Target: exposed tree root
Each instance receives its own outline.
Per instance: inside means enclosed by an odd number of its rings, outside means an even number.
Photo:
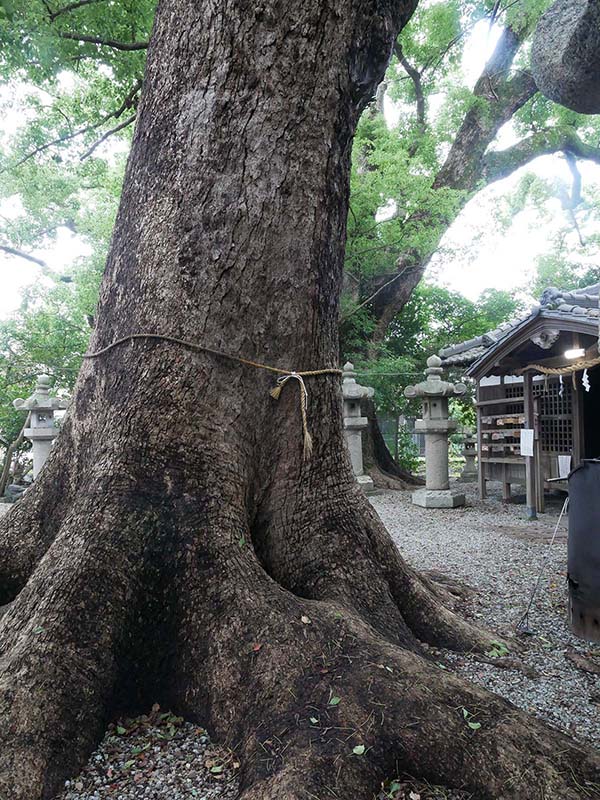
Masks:
[[[371,464],[366,471],[371,478],[376,489],[381,490],[406,491],[413,490],[417,483],[417,479],[409,481],[386,472],[380,468],[375,464]]]
[[[131,662],[125,655],[134,640],[142,645],[138,612],[140,594],[153,591],[147,579],[147,552],[153,529],[139,513],[123,517],[116,497],[114,506],[103,508],[97,503],[77,504],[25,587],[0,621],[0,750],[0,800],[34,800],[50,798],[62,781],[82,763],[101,737],[109,715],[115,707],[122,672]],[[81,520],[86,519],[86,529],[82,529]]]
[[[444,594],[449,602],[454,598],[459,601],[464,601],[470,599],[479,591],[474,587],[449,575],[446,575],[437,570],[425,570],[420,573],[422,577],[428,578],[433,584],[446,590]]]
[[[385,635],[382,621],[369,603],[353,602],[349,592],[325,599],[299,597],[265,572],[243,532],[245,523],[231,505],[197,509],[181,506],[176,513],[154,518],[142,509],[125,518],[112,508],[93,513],[94,503],[76,508],[0,625],[0,710],[6,722],[0,730],[0,800],[48,800],[66,777],[75,772],[99,738],[122,693],[124,669],[133,674],[128,689],[205,723],[240,754],[243,800],[298,800],[308,798],[371,798],[383,781],[403,771],[439,784],[471,791],[475,797],[517,800],[554,797],[569,800],[600,796],[592,781],[600,781],[599,755],[525,715],[502,699],[458,680],[418,652],[428,618],[436,641],[445,636],[460,645],[475,639],[489,647],[490,635],[476,631],[440,605],[421,580],[404,566],[402,578],[389,586],[389,598],[410,595]],[[374,557],[384,546],[369,517],[356,523],[356,540],[344,529],[353,544],[370,542]],[[174,555],[153,572],[154,556],[169,541]],[[396,574],[401,559],[382,572],[387,581]],[[74,522],[87,517],[89,529],[83,533]],[[206,537],[207,525],[220,533]],[[328,595],[332,583],[319,584]],[[158,603],[164,612],[155,616]]]
[[[484,650],[490,647],[490,635],[453,613],[450,607],[455,604],[455,596],[444,587],[420,575],[406,564],[365,496],[353,480],[333,487],[315,487],[309,504],[304,496],[295,497],[292,490],[284,486],[268,500],[265,516],[252,537],[263,566],[276,581],[299,597],[338,602],[352,608],[389,640],[417,650],[419,641],[460,650]]]
[[[67,512],[72,491],[70,470],[63,468],[57,470],[52,468],[53,463],[69,463],[71,452],[71,444],[68,432],[64,431],[44,470],[31,488],[27,490],[26,496],[17,502],[0,520],[0,606],[8,604],[24,586],[38,563],[58,533],[63,517]]]
[[[235,705],[212,705],[210,723],[221,735],[237,742],[242,760],[242,800],[293,800],[309,797],[371,798],[382,781],[404,770],[433,782],[470,791],[478,798],[528,798],[559,797],[563,800],[599,796],[593,782],[600,778],[599,754],[546,727],[498,697],[464,683],[413,652],[388,643],[348,611],[337,609],[334,604],[294,601],[282,594],[276,607],[271,598],[246,597],[248,609],[261,609],[262,628],[248,618],[221,630],[207,652],[215,674],[232,676],[227,680],[242,680],[249,691],[243,698],[234,693]],[[241,649],[238,637],[247,625],[259,635],[247,637]],[[186,711],[201,713],[192,700]],[[222,684],[217,696],[224,697]]]

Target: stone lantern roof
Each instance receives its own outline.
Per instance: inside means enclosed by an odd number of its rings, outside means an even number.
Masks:
[[[346,362],[343,367],[343,379],[342,388],[344,399],[349,400],[354,400],[358,401],[362,399],[370,398],[374,396],[374,388],[360,385],[355,379],[356,373],[354,369],[354,365],[350,362]]]
[[[465,395],[467,387],[462,383],[455,384],[448,382],[442,380],[441,376],[443,371],[441,358],[436,355],[432,355],[427,360],[427,369],[425,370],[426,380],[413,386],[405,387],[404,394],[407,398],[428,397],[448,397]]]
[[[16,410],[41,411],[50,411],[66,409],[69,401],[56,397],[51,397],[49,391],[51,384],[51,380],[48,375],[42,374],[37,377],[37,381],[35,389],[32,395],[24,400],[20,398],[14,400],[13,404]]]

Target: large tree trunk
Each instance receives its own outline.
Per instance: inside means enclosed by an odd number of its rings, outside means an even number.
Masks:
[[[313,458],[304,461],[296,380],[288,381],[278,402],[269,396],[273,378],[264,371],[163,340],[135,339],[84,363],[66,426],[35,488],[1,524],[0,602],[13,601],[0,626],[0,799],[46,799],[86,758],[115,708],[159,702],[205,724],[240,752],[242,800],[291,800],[329,796],[367,798],[398,769],[452,786],[464,786],[481,798],[581,797],[580,786],[599,773],[596,753],[528,718],[505,701],[462,683],[425,658],[419,641],[466,648],[488,646],[489,636],[461,620],[445,605],[450,596],[408,568],[355,484],[343,444],[339,378],[330,374],[307,378]],[[135,332],[162,333],[286,369],[307,370],[334,366],[352,132],[362,105],[380,80],[396,33],[415,3],[385,0],[245,4],[161,0],[148,62],[145,91],[101,295],[94,350]],[[465,724],[461,708],[477,711],[482,727],[475,733]],[[362,757],[351,752],[359,743],[368,748]],[[342,701],[328,706],[332,692]]]

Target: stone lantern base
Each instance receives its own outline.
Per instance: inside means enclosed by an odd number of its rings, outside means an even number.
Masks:
[[[412,503],[425,508],[453,508],[465,505],[465,495],[457,491],[449,489],[447,490],[441,490],[419,489],[412,494]]]
[[[371,477],[363,474],[363,475],[356,476],[356,481],[366,493],[375,493],[374,483]]]
[[[477,469],[467,471],[465,468],[461,474],[458,480],[462,483],[466,483],[477,482],[478,478],[478,473]]]

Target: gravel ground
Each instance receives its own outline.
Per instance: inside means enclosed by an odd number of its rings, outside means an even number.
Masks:
[[[446,659],[458,673],[510,700],[515,704],[576,737],[600,746],[600,645],[587,643],[573,636],[568,628],[566,612],[566,520],[564,516],[554,544],[550,544],[562,504],[562,495],[551,501],[549,510],[535,522],[526,521],[523,506],[501,503],[497,494],[483,502],[478,500],[475,484],[461,485],[467,496],[468,506],[462,509],[428,510],[411,505],[409,493],[389,492],[372,498],[372,503],[408,561],[418,568],[436,570],[458,578],[478,590],[466,610],[478,622],[504,635],[514,635],[515,627],[526,608],[533,586],[545,562],[544,571],[529,618],[530,635],[520,638],[525,650],[518,656],[531,671],[529,677],[519,670],[503,669],[481,662],[472,657],[443,651]],[[598,674],[590,674],[575,666],[571,659],[583,655],[586,666],[598,669]]]
[[[206,731],[167,712],[163,712],[156,704],[149,714],[132,719],[124,719],[110,725],[106,736],[79,776],[65,782],[65,789],[55,800],[199,800],[233,800],[237,795],[236,770],[238,766],[232,753],[212,745]]]
[[[411,505],[409,492],[387,492],[370,499],[407,560],[420,569],[437,570],[465,582],[477,590],[465,607],[466,614],[504,636],[513,635],[542,566],[544,571],[529,619],[530,635],[521,638],[523,651],[517,655],[528,674],[518,669],[505,669],[476,660],[473,656],[440,651],[449,668],[503,696],[519,706],[580,739],[600,746],[600,645],[587,644],[571,635],[566,621],[566,518],[560,526],[554,544],[550,544],[563,499],[556,498],[536,523],[526,521],[523,506],[500,503],[499,492],[480,503],[474,484],[463,485],[468,505],[463,509],[427,510]],[[233,754],[210,743],[207,732],[154,706],[147,716],[112,723],[105,737],[80,775],[66,782],[64,791],[54,800],[231,800],[237,795],[236,764]],[[378,800],[469,800],[469,795],[400,779],[382,789]],[[597,667],[598,675],[582,670],[572,662],[579,657],[587,668]]]

